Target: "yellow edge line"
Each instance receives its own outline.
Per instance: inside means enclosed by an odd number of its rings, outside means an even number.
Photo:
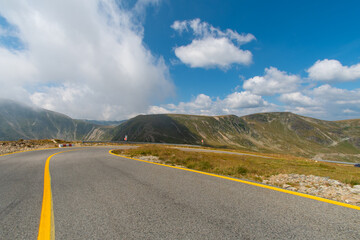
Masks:
[[[34,149],[19,151],[9,153],[1,154],[0,157],[3,156],[11,155],[13,154],[26,152],[37,151],[43,150],[54,149],[58,149],[58,147],[55,147],[51,148],[44,148]]]
[[[332,204],[340,206],[357,210],[360,210],[360,207],[358,206],[353,205],[340,202],[323,198],[306,194],[292,191],[284,189],[258,183],[247,181],[229,177],[219,175],[190,169],[179,167],[158,163],[148,161],[115,154],[110,149],[109,153],[116,156],[120,157],[134,160],[138,161],[167,167],[182,170],[201,174],[211,176],[228,180],[242,183],[250,185],[268,189],[293,195],[315,200]]]
[[[51,184],[51,177],[49,168],[50,160],[52,157],[58,154],[67,152],[71,151],[75,151],[73,150],[67,150],[69,151],[64,151],[52,154],[52,155],[48,157],[45,164],[44,175],[44,182],[43,197],[41,214],[38,235],[38,240],[54,240],[55,238],[55,230],[54,217],[52,197]]]

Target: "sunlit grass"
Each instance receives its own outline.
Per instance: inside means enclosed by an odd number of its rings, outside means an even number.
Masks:
[[[290,155],[270,154],[263,154],[273,158],[264,158],[256,156],[237,155],[221,153],[195,152],[188,152],[164,146],[154,145],[142,145],[135,149],[115,150],[114,153],[122,155],[126,155],[131,157],[148,156],[157,156],[163,163],[171,165],[180,165],[192,169],[230,176],[260,181],[273,175],[282,174],[299,174],[320,176],[338,180],[342,182],[354,185],[360,184],[360,169],[352,166],[346,166],[330,163],[319,163],[308,159],[296,157]]]

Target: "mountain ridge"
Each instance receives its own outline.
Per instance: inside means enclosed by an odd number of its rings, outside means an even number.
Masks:
[[[177,114],[161,114],[139,115],[116,126],[109,126],[112,122],[103,122],[108,125],[95,124],[93,120],[86,121],[73,119],[66,115],[39,108],[34,108],[12,101],[0,100],[0,140],[37,139],[49,139],[54,138],[68,140],[101,141],[123,141],[126,134],[128,141],[139,142],[155,142],[189,144],[200,145],[203,139],[206,146],[237,149],[261,152],[284,153],[307,157],[324,158],[329,160],[352,161],[360,161],[360,119],[356,119],[333,121],[321,120],[288,112],[279,112],[257,113],[239,117],[235,115],[210,116]],[[101,124],[101,121],[94,121]]]
[[[295,114],[288,112],[271,112],[267,113],[262,113],[252,114],[240,117],[233,115],[211,116],[186,115],[182,114],[164,114],[142,115],[137,116],[114,128],[114,136],[112,140],[116,141],[121,140],[127,135],[129,141],[182,143],[191,144],[201,144],[202,138],[206,145],[214,147],[224,147],[263,152],[287,153],[309,157],[315,157],[318,153],[327,154],[344,154],[343,158],[349,157],[355,160],[360,159],[360,128],[358,124],[359,120],[329,121],[316,119]]]
[[[109,127],[97,125],[80,120],[73,119],[64,114],[44,109],[32,107],[10,100],[4,100],[3,98],[0,102],[0,140],[36,139],[42,139],[57,138],[67,140],[100,140],[109,139]]]

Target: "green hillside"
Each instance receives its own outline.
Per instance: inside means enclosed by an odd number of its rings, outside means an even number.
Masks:
[[[79,120],[75,120],[65,115],[39,108],[32,108],[16,102],[8,100],[0,100],[0,140],[36,139],[45,139],[54,138],[68,140],[97,140],[110,139],[110,132],[112,127],[106,127]]]
[[[224,147],[255,151],[294,154],[300,156],[313,157],[318,156],[326,159],[330,158],[334,160],[357,161],[360,157],[360,120],[351,120],[334,122],[330,121],[325,121],[284,112],[278,113],[262,113],[239,117],[233,115],[212,117],[206,116],[182,115],[178,114],[152,115],[141,115],[127,121],[114,129],[114,136],[113,140],[123,140],[124,136],[128,135],[128,141],[151,142],[161,142],[195,144],[200,144],[203,138],[206,145],[216,147]]]
[[[176,143],[183,143],[192,144],[196,143],[201,140],[196,133],[192,133],[190,129],[180,123],[171,117],[167,115],[140,115],[127,121],[115,128],[113,132],[114,134],[113,140],[116,141],[123,140],[126,134],[128,137],[129,141],[153,142]]]
[[[325,121],[285,112],[262,113],[239,117],[234,115],[220,116],[203,116],[172,114],[140,115],[122,123],[117,126],[107,126],[96,124],[92,121],[76,120],[62,114],[38,108],[33,108],[8,100],[0,100],[0,140],[37,139],[48,139],[52,138],[68,140],[91,140],[96,141],[105,140],[122,141],[127,134],[129,141],[142,142],[156,142],[200,145],[203,138],[205,146],[229,148],[270,153],[282,153],[321,159],[356,162],[360,162],[360,120]],[[106,122],[111,125],[116,122]]]

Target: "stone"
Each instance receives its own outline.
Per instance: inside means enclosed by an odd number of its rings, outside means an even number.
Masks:
[[[351,188],[350,191],[351,193],[356,194],[360,194],[360,188]]]
[[[341,201],[353,204],[360,206],[360,185],[355,185],[353,188],[349,185],[341,182],[337,180],[331,179],[327,177],[321,177],[312,175],[306,176],[307,175],[291,174],[278,174],[280,175],[275,175],[263,181],[263,183],[275,185],[280,186],[285,189],[309,194],[330,199],[337,201]],[[291,186],[295,184],[296,187]]]

